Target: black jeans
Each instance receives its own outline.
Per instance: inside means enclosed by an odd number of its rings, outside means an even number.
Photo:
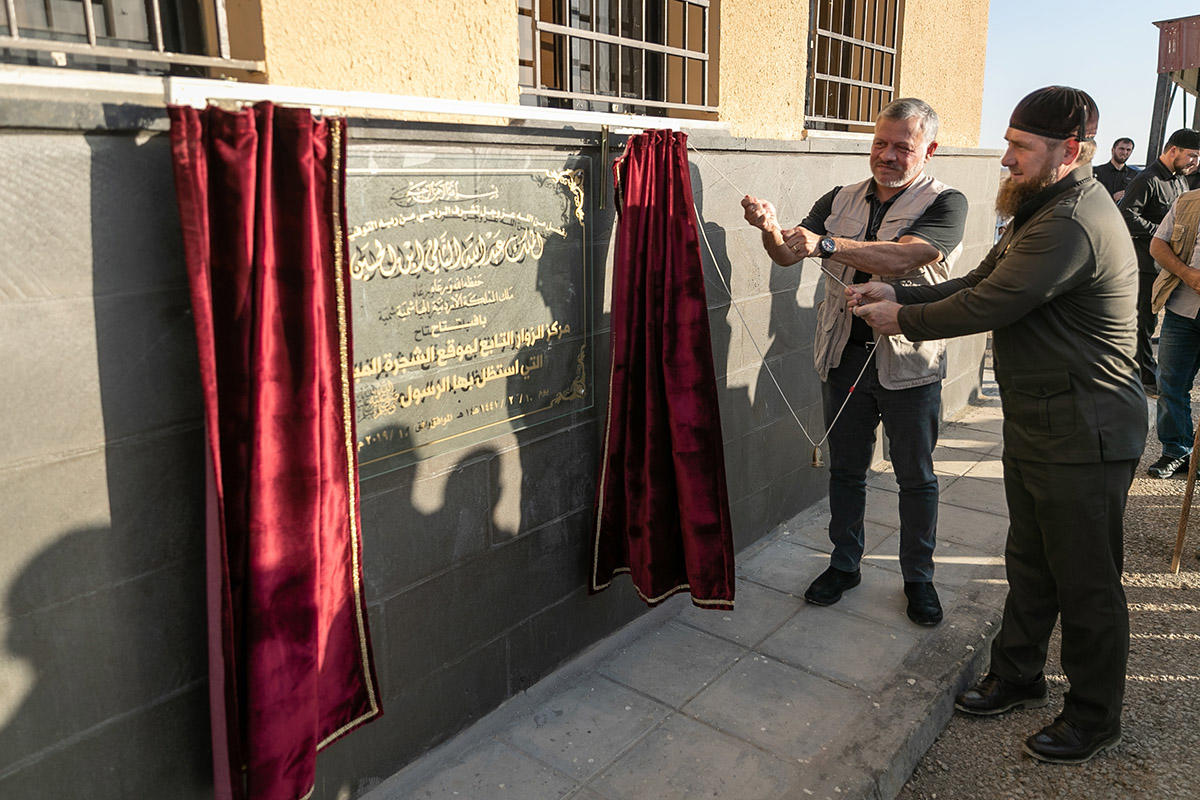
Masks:
[[[1001,628],[991,647],[991,671],[1008,682],[1030,683],[1043,673],[1049,640],[1057,617],[1062,616],[1061,664],[1070,684],[1062,716],[1085,729],[1109,730],[1120,721],[1129,639],[1128,611],[1121,581],[1123,558],[1123,516],[1128,492],[1137,464],[1136,460],[1075,464],[1049,464],[1003,456],[1005,488],[1010,520],[1005,559],[1009,589]]]
[[[891,445],[890,456],[899,488],[899,511],[901,523],[899,561],[905,581],[928,582],[933,580],[933,558],[938,506],[938,482],[933,470],[932,452],[936,444],[940,411],[941,381],[907,389],[889,390],[879,384],[876,364],[870,364],[829,436],[830,469],[829,490],[831,514],[829,534],[833,548],[831,566],[846,571],[857,570],[863,553],[866,476],[873,453],[877,426],[881,419]],[[826,426],[831,424],[870,351],[848,342],[838,366],[832,370],[822,386]]]

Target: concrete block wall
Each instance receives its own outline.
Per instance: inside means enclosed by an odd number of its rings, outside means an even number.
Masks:
[[[203,798],[210,796],[204,613],[202,439],[195,348],[174,203],[169,151],[165,138],[129,132],[8,131],[0,139],[0,350],[5,376],[0,386],[4,420],[0,433],[0,798],[124,798],[139,797]]]
[[[192,330],[163,115],[156,109],[104,113],[36,105],[39,128],[6,129],[0,144],[0,346],[7,379],[0,383],[5,418],[0,440],[0,798],[198,798],[210,795],[203,581],[203,437]],[[593,490],[607,387],[609,262],[613,232],[612,202],[598,213],[594,233],[595,407],[362,482],[366,590],[386,716],[329,747],[319,761],[317,798],[352,798],[643,611],[625,579],[594,598],[586,595]],[[779,268],[764,256],[722,174],[744,189],[776,200],[785,218],[797,220],[827,187],[866,176],[865,144],[790,145],[711,136],[692,140],[704,152],[692,158],[697,204],[716,258],[704,257],[736,542],[742,548],[825,494],[825,472],[809,468],[810,452],[749,339],[757,341],[800,418],[812,431],[822,430],[818,383],[811,367],[812,312],[821,292],[817,267]],[[404,148],[427,142],[599,155],[596,134],[536,129],[521,133],[361,123],[351,142]],[[990,203],[996,180],[995,156],[964,150],[937,155],[935,174],[966,191],[973,205],[964,270],[980,259],[991,241]],[[981,340],[953,345],[946,411],[965,403],[977,382]],[[726,280],[751,330],[748,336],[721,285]]]

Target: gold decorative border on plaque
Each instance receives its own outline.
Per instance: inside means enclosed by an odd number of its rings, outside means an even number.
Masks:
[[[580,347],[576,360],[577,366],[577,372],[568,389],[558,392],[550,402],[548,407],[553,407],[561,403],[583,398],[587,393],[586,372],[586,364],[585,364],[587,344],[583,343]]]
[[[546,177],[567,189],[570,193],[574,201],[574,214],[578,222],[583,225],[585,220],[584,203],[585,199],[584,188],[584,169],[565,169],[561,170],[545,170]]]

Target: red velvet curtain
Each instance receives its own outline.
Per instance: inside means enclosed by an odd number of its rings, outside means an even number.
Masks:
[[[350,337],[344,200],[345,120],[315,118],[308,110],[276,108],[265,103],[239,112],[170,108],[172,146],[186,263],[190,281],[206,419],[210,494],[208,536],[210,688],[217,798],[291,800],[307,796],[314,786],[315,753],[331,741],[381,714],[368,633],[362,575],[354,419],[350,387]]]
[[[615,574],[629,571],[638,594],[651,606],[678,592],[688,590],[697,606],[729,608],[734,601],[734,559],[716,384],[699,247],[684,134],[658,129],[631,138],[614,168],[620,211],[614,259],[611,320],[613,359],[602,467],[598,485],[592,592],[607,588]]]

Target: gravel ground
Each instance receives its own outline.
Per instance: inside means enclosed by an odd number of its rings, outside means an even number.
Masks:
[[[1121,745],[1081,766],[1046,765],[1022,754],[1023,739],[1051,721],[1061,707],[1066,684],[1059,662],[1059,629],[1055,630],[1046,667],[1052,701],[1043,709],[1011,712],[996,718],[976,719],[957,714],[914,771],[898,796],[899,800],[996,800],[1002,798],[1067,798],[1085,800],[1143,798],[1200,798],[1200,723],[1197,719],[1200,703],[1200,560],[1200,486],[1197,492],[1179,575],[1169,571],[1186,481],[1182,478],[1159,480],[1146,476],[1145,468],[1161,454],[1154,432],[1152,402],[1150,435],[1139,472],[1132,485],[1125,518],[1125,586],[1130,609],[1131,639]],[[1193,394],[1193,408],[1200,407],[1200,396]]]

